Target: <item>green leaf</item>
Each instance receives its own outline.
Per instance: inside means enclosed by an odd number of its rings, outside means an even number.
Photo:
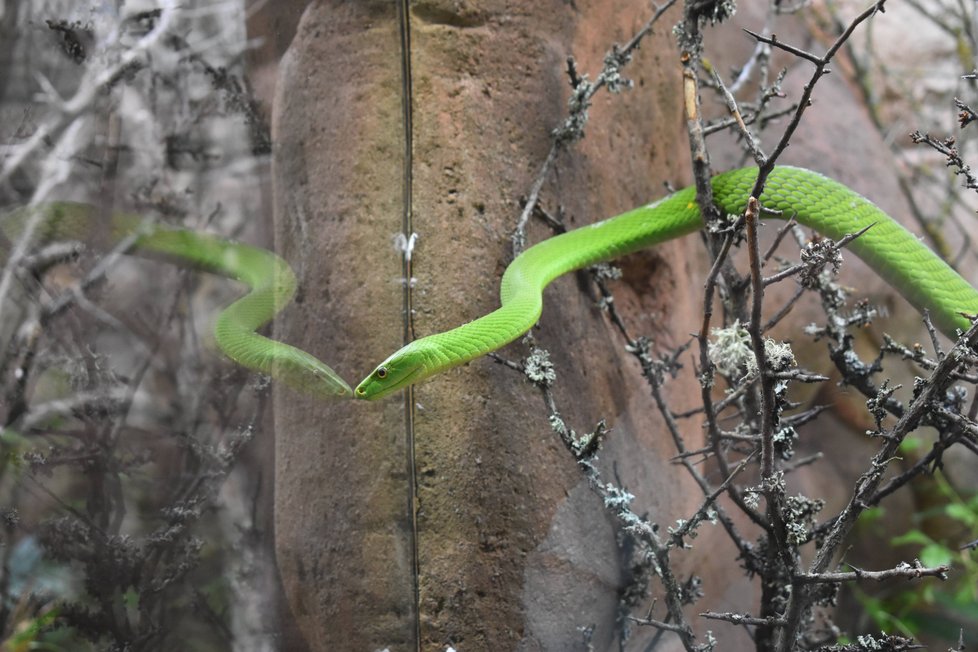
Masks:
[[[933,543],[933,540],[921,531],[919,530],[912,530],[890,540],[893,546],[913,544],[928,545]]]
[[[861,525],[874,523],[882,519],[886,514],[885,508],[878,506],[866,509],[860,516],[859,521]]]
[[[978,523],[978,514],[964,504],[956,503],[948,504],[945,510],[946,515],[970,527],[975,527]]]
[[[902,452],[911,452],[916,451],[922,448],[924,444],[923,440],[920,437],[908,436],[903,440],[899,446],[899,450]]]
[[[138,608],[139,602],[139,594],[134,588],[130,588],[122,595],[123,604],[127,607],[134,608]]]
[[[919,559],[924,565],[930,567],[934,567],[944,565],[950,565],[953,552],[941,544],[933,543],[925,546],[920,552]]]

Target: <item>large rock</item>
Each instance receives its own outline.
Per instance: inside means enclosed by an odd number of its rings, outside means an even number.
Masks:
[[[313,650],[414,649],[417,634],[424,649],[573,650],[581,646],[580,626],[596,624],[595,650],[612,649],[619,591],[629,579],[615,536],[616,528],[549,426],[540,393],[510,369],[481,358],[419,386],[406,406],[404,394],[375,403],[327,403],[279,390],[276,396],[276,532],[279,563],[291,607]],[[627,40],[649,16],[645,4],[625,1],[412,2],[413,119],[412,228],[419,236],[414,252],[413,335],[443,331],[495,308],[499,278],[510,257],[509,233],[550,145],[549,132],[566,114],[565,58],[573,53],[583,71],[597,71],[610,42]],[[405,327],[401,260],[391,242],[402,229],[404,148],[399,36],[394,2],[314,3],[306,12],[281,73],[274,120],[278,247],[299,270],[304,293],[279,326],[277,335],[328,360],[353,383],[403,342]],[[549,289],[537,341],[551,351],[559,373],[555,394],[568,423],[582,431],[604,417],[614,429],[602,457],[607,480],[619,477],[653,519],[665,525],[695,509],[701,493],[668,459],[675,453],[634,360],[596,305],[596,298],[582,276],[569,276]],[[563,205],[573,227],[625,210],[659,195],[662,181],[684,184],[685,138],[682,128],[677,56],[667,35],[675,13],[644,44],[629,70],[636,87],[622,97],[598,96],[585,140],[561,158],[544,191],[547,206]],[[631,258],[617,299],[649,312],[640,327],[667,345],[681,343],[698,322],[702,275],[697,242],[692,238]],[[717,590],[697,610],[742,608],[752,591],[734,564],[711,564],[724,544],[711,530],[685,560]],[[418,499],[409,505],[408,440],[415,440]],[[672,388],[679,401],[700,391],[689,375]],[[527,349],[514,343],[501,354],[518,360]],[[532,241],[549,236],[546,226],[532,225]],[[702,436],[693,424],[690,442]]]

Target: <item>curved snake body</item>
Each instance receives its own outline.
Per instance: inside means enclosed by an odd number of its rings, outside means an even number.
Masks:
[[[4,218],[1,227],[10,240],[21,237],[32,220],[36,225],[32,239],[35,243],[58,239],[88,240],[101,230],[107,231],[109,244],[119,243],[132,236],[132,252],[165,256],[190,266],[238,280],[250,288],[250,292],[227,307],[218,316],[214,331],[217,344],[227,356],[242,366],[269,375],[301,391],[315,395],[343,397],[352,395],[350,387],[338,374],[311,354],[287,344],[267,338],[255,332],[267,323],[291,301],[296,291],[296,278],[288,264],[278,256],[266,250],[193,231],[153,225],[136,215],[115,214],[103,221],[95,208],[84,203],[58,202],[32,208],[21,208]]]
[[[356,387],[355,396],[373,400],[506,345],[530,329],[541,316],[543,288],[560,275],[621,256],[695,231],[703,226],[692,186],[647,206],[547,239],[521,253],[505,271],[500,288],[501,308],[457,328],[415,340],[390,356]],[[764,207],[780,211],[783,218],[795,216],[797,221],[836,241],[869,225],[873,226],[847,246],[921,311],[928,309],[936,327],[954,339],[956,329],[966,330],[971,322],[961,313],[978,314],[978,291],[908,231],[871,202],[844,185],[809,170],[782,165],[771,172],[760,200]],[[714,196],[719,208],[729,214],[742,214],[757,175],[757,168],[744,168],[716,176],[712,181]]]
[[[352,392],[339,375],[311,354],[255,333],[289,303],[296,290],[296,278],[287,263],[271,252],[188,230],[146,225],[139,216],[118,214],[107,220],[112,244],[132,237],[133,251],[175,258],[186,264],[239,280],[250,288],[250,292],[220,312],[215,328],[215,340],[226,355],[245,367],[264,373],[313,395],[376,399],[506,345],[530,329],[541,316],[543,289],[558,276],[687,234],[703,227],[692,186],[649,205],[546,240],[526,250],[509,265],[500,284],[501,308],[462,326],[413,341],[387,358]],[[951,338],[971,325],[966,315],[978,314],[978,291],[920,241],[868,200],[839,183],[811,171],[792,167],[778,167],[769,175],[761,203],[835,240],[873,226],[848,246],[921,311],[929,310],[935,325]],[[0,223],[9,238],[21,237],[32,223],[32,242],[64,238],[87,240],[102,224],[93,206],[59,201],[36,208],[19,209]],[[712,181],[715,201],[726,214],[742,214],[757,174],[756,168],[745,168],[716,176]]]

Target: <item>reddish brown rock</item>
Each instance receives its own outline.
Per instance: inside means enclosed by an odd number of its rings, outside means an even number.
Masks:
[[[302,292],[279,325],[279,335],[329,361],[343,375],[351,379],[367,364],[368,354],[400,342],[401,269],[390,239],[400,229],[402,149],[399,48],[393,3],[354,3],[313,4],[302,17],[295,43],[281,64],[274,124],[277,246],[300,275]],[[409,648],[414,638],[414,604],[410,547],[411,531],[407,500],[403,407],[393,402],[375,405],[325,402],[281,390],[276,394],[276,545],[283,584],[295,618],[313,650]]]
[[[549,426],[539,393],[514,371],[482,358],[425,383],[414,392],[413,419],[418,483],[417,514],[418,613],[422,648],[565,650],[580,644],[579,626],[596,624],[595,649],[608,649],[615,637],[618,592],[627,580],[612,522]],[[648,17],[644,6],[616,0],[601,2],[482,3],[414,2],[411,28],[414,101],[413,229],[419,237],[414,253],[414,332],[420,336],[456,326],[497,306],[497,282],[510,256],[509,237],[525,195],[550,146],[549,132],[566,116],[565,58],[573,52],[583,71],[597,71],[609,43],[628,39]],[[401,230],[403,153],[398,35],[393,5],[331,2],[310,6],[281,75],[275,123],[279,249],[300,268],[304,294],[279,329],[279,335],[331,361],[353,383],[402,343],[401,263],[391,241]],[[404,396],[374,403],[327,403],[277,394],[277,548],[284,584],[300,626],[314,649],[412,649],[415,613]],[[571,275],[549,289],[537,342],[550,350],[560,374],[555,393],[569,425],[584,431],[605,417],[614,430],[601,459],[609,480],[614,459],[619,477],[657,521],[667,525],[697,504],[698,490],[667,460],[674,452],[639,372],[582,279]],[[667,19],[639,52],[630,70],[637,86],[622,97],[597,96],[586,139],[563,157],[544,191],[549,205],[562,204],[573,227],[631,208],[659,193],[663,179],[681,183],[685,148],[676,62]],[[642,327],[670,345],[684,340],[699,311],[701,271],[685,257],[698,246],[690,239],[632,259],[619,299],[650,310],[653,320]],[[704,561],[721,545],[706,534],[686,562],[715,586],[730,588],[710,605],[731,610],[751,591],[736,569],[713,568]],[[679,397],[699,392],[690,378],[674,389]],[[516,343],[501,353],[516,360],[527,352]],[[547,228],[534,224],[531,240],[548,237]]]

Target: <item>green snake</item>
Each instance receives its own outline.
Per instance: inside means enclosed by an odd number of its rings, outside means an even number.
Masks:
[[[271,376],[299,390],[319,396],[345,397],[351,395],[351,389],[338,374],[311,354],[290,345],[264,337],[254,332],[267,323],[290,302],[296,291],[296,278],[289,265],[277,255],[263,249],[229,241],[194,231],[149,224],[139,216],[119,213],[104,219],[94,207],[82,203],[56,202],[33,208],[21,208],[4,217],[0,227],[11,241],[26,234],[30,223],[34,223],[31,240],[35,244],[56,240],[87,240],[95,233],[105,231],[109,245],[119,244],[131,237],[129,252],[174,259],[183,264],[238,280],[250,288],[250,292],[221,311],[216,321],[214,332],[216,343],[227,356],[242,366]]]
[[[507,267],[500,285],[501,308],[455,329],[414,340],[383,361],[354,389],[357,398],[376,399],[501,347],[527,332],[539,319],[542,309],[542,292],[549,283],[563,274],[613,259],[703,228],[702,218],[695,200],[695,188],[690,187],[632,211],[548,239],[524,251]],[[936,327],[953,339],[956,329],[967,330],[971,321],[964,315],[978,313],[978,291],[901,225],[868,200],[838,182],[806,169],[785,166],[775,168],[768,178],[760,202],[836,241],[869,225],[873,227],[847,246],[920,311],[928,310]],[[729,214],[742,214],[757,175],[757,168],[745,168],[718,175],[711,180],[717,207]]]
[[[215,324],[215,341],[228,357],[245,367],[267,375],[314,396],[377,399],[504,346],[529,330],[541,316],[543,289],[558,276],[696,231],[703,226],[692,186],[627,213],[547,239],[523,252],[507,267],[500,285],[501,308],[462,326],[412,341],[382,362],[352,391],[339,375],[314,356],[302,350],[255,333],[288,304],[296,291],[296,279],[288,264],[272,252],[193,231],[146,224],[138,215],[116,214],[103,223],[97,210],[85,204],[58,202],[31,209],[19,209],[0,223],[10,240],[23,235],[30,220],[34,222],[32,243],[60,239],[87,239],[92,230],[108,230],[110,244],[131,238],[131,252],[173,258],[187,265],[242,281],[251,291],[221,311]],[[935,325],[951,338],[971,325],[967,315],[978,313],[978,292],[919,240],[868,200],[839,183],[806,169],[782,166],[770,173],[760,202],[835,240],[873,226],[848,246],[920,311],[929,310]],[[717,207],[729,214],[742,214],[757,174],[756,168],[744,168],[716,176],[711,182]]]

